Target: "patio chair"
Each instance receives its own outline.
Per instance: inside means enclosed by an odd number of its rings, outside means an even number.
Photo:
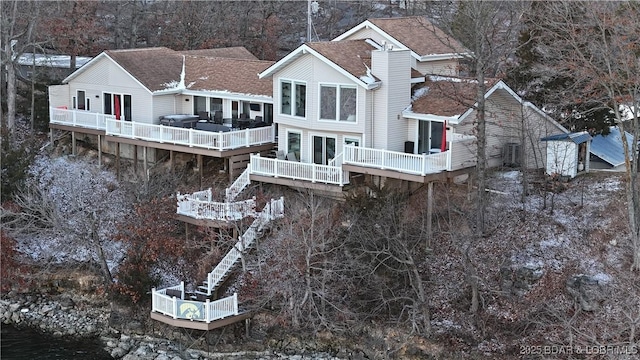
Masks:
[[[294,161],[297,162],[298,160],[295,153],[294,152],[290,152],[286,155],[286,159],[290,161]]]
[[[283,150],[278,150],[276,153],[276,155],[277,159],[281,160],[285,160],[286,158],[285,154]]]
[[[206,111],[199,111],[198,114],[198,120],[209,120],[209,113]]]
[[[213,118],[213,122],[216,124],[222,125],[223,123],[223,115],[222,111],[218,111],[220,110],[216,111],[215,112]]]

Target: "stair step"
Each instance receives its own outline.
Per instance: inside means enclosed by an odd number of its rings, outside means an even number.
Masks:
[[[192,292],[195,294],[208,295],[207,292],[203,292],[196,290]],[[206,288],[205,289],[206,291]]]

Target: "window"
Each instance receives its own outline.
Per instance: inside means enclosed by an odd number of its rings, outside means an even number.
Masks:
[[[122,119],[122,118],[126,121],[132,121],[132,100],[131,95],[116,94],[108,93],[103,93],[103,113],[110,115],[115,115],[118,120]]]
[[[287,135],[287,152],[293,152],[296,156],[297,159],[300,159],[301,138],[301,134],[296,132],[288,132]]]
[[[351,122],[356,122],[356,113],[357,103],[356,96],[357,92],[355,87],[336,85],[321,85],[320,90],[320,119],[325,120],[335,120]]]
[[[306,86],[304,83],[300,83],[288,81],[282,81],[280,91],[281,89],[280,110],[281,114],[297,116],[302,117],[306,117]]]
[[[193,98],[194,111],[193,114],[195,115],[199,114],[200,111],[205,112],[207,111],[206,107],[207,97],[195,96]]]
[[[81,110],[85,110],[86,109],[85,106],[86,100],[85,91],[79,90],[77,92],[77,109]]]
[[[335,157],[336,145],[336,139],[331,137],[319,136],[313,136],[313,162],[316,164],[328,165],[326,164]]]
[[[223,111],[223,106],[222,99],[220,98],[210,98],[210,110],[212,114],[216,112],[214,111]]]

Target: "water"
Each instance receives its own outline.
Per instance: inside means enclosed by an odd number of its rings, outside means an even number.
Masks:
[[[18,329],[10,325],[2,324],[1,328],[0,349],[0,358],[3,360],[50,360],[54,359],[59,360],[72,360],[79,359],[103,360],[112,359],[109,354],[102,349],[102,345],[98,339],[88,339],[78,340],[62,339],[39,333],[30,329]]]

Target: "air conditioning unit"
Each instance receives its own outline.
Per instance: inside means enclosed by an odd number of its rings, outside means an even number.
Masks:
[[[520,144],[516,143],[506,143],[503,148],[503,166],[511,166],[516,167],[521,165],[521,148]]]

